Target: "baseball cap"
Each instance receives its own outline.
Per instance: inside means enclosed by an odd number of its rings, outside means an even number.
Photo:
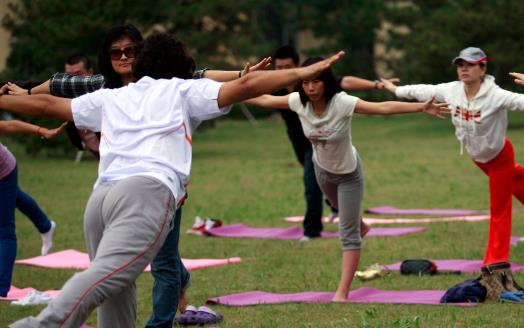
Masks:
[[[475,47],[469,47],[460,51],[459,55],[452,60],[452,63],[455,64],[460,60],[463,60],[467,62],[472,64],[485,63],[489,60],[484,52],[484,51],[479,48]]]

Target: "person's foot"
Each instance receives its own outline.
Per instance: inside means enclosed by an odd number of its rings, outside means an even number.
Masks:
[[[309,242],[311,239],[311,237],[307,236],[303,235],[305,236],[302,236],[299,240],[299,242]]]
[[[330,212],[330,213],[327,218],[327,223],[336,223],[338,216],[338,212],[333,212],[334,211]]]
[[[361,219],[360,234],[362,239],[363,238],[367,235],[367,233],[370,231],[371,227],[369,224],[365,223],[365,221]]]
[[[332,302],[346,303],[349,302],[348,298],[343,295],[339,295],[335,294],[336,295],[332,298]]]
[[[47,255],[53,244],[53,235],[54,231],[56,228],[56,223],[53,221],[51,221],[51,228],[46,232],[41,234],[42,241],[41,254],[42,256]]]

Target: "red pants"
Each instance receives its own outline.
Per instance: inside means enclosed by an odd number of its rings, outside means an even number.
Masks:
[[[486,163],[475,162],[486,174],[489,178],[490,202],[490,220],[488,240],[484,258],[483,264],[487,265],[499,262],[509,262],[512,215],[512,195],[514,195],[520,202],[524,204],[524,168],[516,162],[515,164],[514,150],[510,140],[506,138],[504,147],[500,153],[493,159]]]

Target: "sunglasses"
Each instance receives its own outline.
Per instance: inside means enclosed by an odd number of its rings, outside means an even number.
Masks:
[[[118,49],[110,49],[108,52],[111,59],[112,60],[117,60],[121,59],[123,54],[128,58],[135,58],[136,51],[136,47],[134,46],[129,46],[124,48]]]

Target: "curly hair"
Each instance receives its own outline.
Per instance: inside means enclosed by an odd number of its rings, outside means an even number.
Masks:
[[[336,78],[331,68],[329,68],[321,72],[315,79],[324,82],[324,98],[327,103],[339,90],[337,86]],[[302,104],[305,106],[309,100],[303,88],[302,83],[298,83],[298,90]],[[306,59],[301,66],[304,67],[309,66],[320,61],[324,60],[324,58],[319,56],[320,57],[311,57]]]
[[[100,72],[104,77],[105,81],[104,88],[118,88],[123,86],[121,76],[115,72],[112,66],[110,57],[108,52],[112,43],[127,37],[133,42],[138,45],[143,41],[143,37],[136,27],[130,24],[126,25],[118,26],[111,29],[107,32],[106,36],[99,49],[98,60],[98,64]]]
[[[146,38],[139,50],[135,61],[134,70],[134,75],[137,80],[145,76],[148,76],[155,79],[159,79],[163,78],[168,79],[175,77],[183,79],[192,79],[195,68],[195,61],[187,51],[184,43],[171,34],[167,33],[155,33]]]

